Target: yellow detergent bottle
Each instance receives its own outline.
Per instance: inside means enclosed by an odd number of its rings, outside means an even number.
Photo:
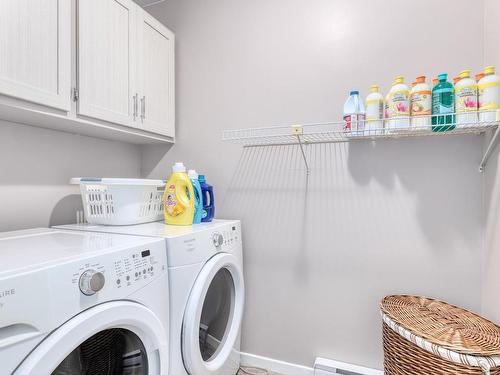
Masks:
[[[192,183],[186,172],[186,169],[183,163],[174,163],[173,172],[167,182],[164,195],[164,214],[165,224],[174,225],[192,225],[195,211],[195,206],[194,193]]]

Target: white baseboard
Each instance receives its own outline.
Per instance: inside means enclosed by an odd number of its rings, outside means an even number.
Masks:
[[[368,375],[383,375],[383,371],[378,370],[357,365],[330,359],[322,358],[318,357],[315,361],[314,368],[317,374],[318,375],[323,375],[341,373],[349,374]]]
[[[257,355],[241,352],[241,366],[249,366],[262,368],[285,375],[313,375],[314,372],[313,368],[291,363]]]
[[[241,352],[241,365],[243,366],[256,367],[265,369],[285,375],[312,375],[344,373],[350,374],[377,375],[383,375],[383,371],[364,367],[343,362],[320,358],[316,358],[315,364],[314,368],[273,359],[267,357]]]

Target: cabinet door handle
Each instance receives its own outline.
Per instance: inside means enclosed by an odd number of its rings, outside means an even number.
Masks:
[[[141,99],[141,118],[143,121],[146,117],[146,96],[143,96]]]
[[[133,120],[135,121],[137,117],[138,105],[138,94],[136,93],[133,97]]]

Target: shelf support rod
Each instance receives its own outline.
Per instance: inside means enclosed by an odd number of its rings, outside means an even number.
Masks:
[[[292,134],[296,136],[297,138],[298,144],[305,164],[307,176],[308,175],[310,174],[310,170],[304,148],[304,143],[302,140],[303,131],[303,127],[300,125],[292,125]]]
[[[297,135],[298,142],[301,152],[306,168],[306,172],[308,176],[310,174],[310,170],[309,166],[305,152],[304,147],[304,143],[303,143],[300,135]]]
[[[479,172],[483,172],[487,162],[490,156],[497,144],[497,140],[500,132],[500,125],[497,125],[497,127],[493,136],[490,141],[479,166]],[[500,110],[497,110],[496,115],[496,121],[500,121]]]

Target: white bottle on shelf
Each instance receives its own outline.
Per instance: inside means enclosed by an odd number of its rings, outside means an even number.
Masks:
[[[496,112],[500,107],[500,77],[495,74],[495,69],[493,66],[489,66],[484,69],[484,76],[478,83],[479,111],[479,122],[490,122],[496,120]]]
[[[383,120],[384,104],[384,99],[382,95],[379,90],[379,85],[372,85],[370,88],[370,94],[366,98],[365,104],[366,108],[366,120],[364,132],[366,136],[382,135],[384,132]]]
[[[418,76],[416,80],[415,84],[412,88],[410,94],[410,104],[411,126],[412,130],[421,131],[431,131],[432,98],[432,92],[430,87],[426,82],[426,76]]]
[[[459,73],[459,79],[455,86],[455,107],[457,127],[467,127],[477,125],[478,117],[477,112],[478,108],[477,103],[477,84],[475,80],[471,78],[471,70],[465,70]]]
[[[387,133],[390,134],[397,133],[403,131],[408,131],[410,122],[409,119],[410,112],[409,111],[409,88],[404,82],[404,76],[397,76],[394,81],[390,90],[387,96],[385,106],[386,128]]]
[[[353,136],[361,136],[364,134],[365,120],[365,110],[362,102],[359,96],[359,91],[351,91],[349,96],[344,105],[344,130],[348,135]]]

